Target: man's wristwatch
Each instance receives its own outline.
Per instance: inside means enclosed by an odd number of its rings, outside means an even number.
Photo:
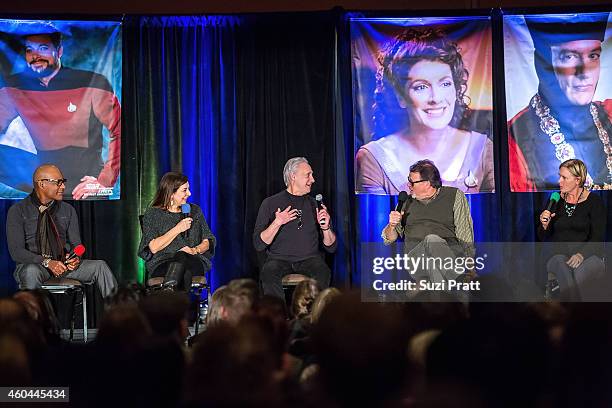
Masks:
[[[50,258],[44,258],[44,259],[41,264],[42,264],[43,267],[48,268],[49,266],[49,264],[51,260]]]

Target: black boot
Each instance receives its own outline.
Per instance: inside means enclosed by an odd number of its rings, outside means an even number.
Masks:
[[[168,266],[166,274],[164,278],[164,286],[167,286],[179,289],[182,289],[184,286],[183,277],[184,279],[184,264],[177,262],[171,262]]]

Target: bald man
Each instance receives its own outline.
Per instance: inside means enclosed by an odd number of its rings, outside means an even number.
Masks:
[[[66,180],[59,168],[50,164],[43,164],[36,169],[33,176],[33,191],[29,196],[13,205],[8,211],[6,227],[7,239],[10,255],[17,265],[14,275],[20,289],[34,289],[53,276],[73,279],[85,282],[96,282],[103,297],[110,295],[117,283],[107,264],[100,260],[82,260],[78,257],[65,261],[72,250],[81,243],[77,214],[72,206],[62,201]]]

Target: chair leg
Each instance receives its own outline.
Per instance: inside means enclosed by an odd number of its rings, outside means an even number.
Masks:
[[[71,315],[70,330],[69,340],[72,342],[74,337],[74,332],[76,309],[76,304],[77,298],[76,294],[72,291],[70,293],[72,294],[73,298]]]
[[[194,335],[197,335],[199,330],[200,320],[201,300],[201,294],[202,294],[201,290],[197,290],[196,293],[196,300],[197,304],[196,311],[196,318],[195,322]]]
[[[84,343],[87,343],[88,339],[88,331],[87,310],[87,300],[85,288],[84,286],[81,291],[82,293],[82,298],[83,320],[83,335]]]

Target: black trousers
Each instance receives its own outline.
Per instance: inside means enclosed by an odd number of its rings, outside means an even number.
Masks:
[[[264,295],[272,295],[284,299],[284,294],[282,286],[282,278],[286,275],[294,273],[301,274],[311,277],[317,281],[321,289],[325,289],[329,286],[331,274],[330,269],[321,257],[316,256],[302,261],[292,262],[268,258],[264,264],[261,271],[260,278],[262,284]]]
[[[174,256],[174,257],[157,266],[150,277],[164,277],[164,282],[176,281],[176,288],[187,291],[191,288],[192,278],[194,276],[203,276],[206,271],[202,262],[197,255],[191,255],[179,250]]]

